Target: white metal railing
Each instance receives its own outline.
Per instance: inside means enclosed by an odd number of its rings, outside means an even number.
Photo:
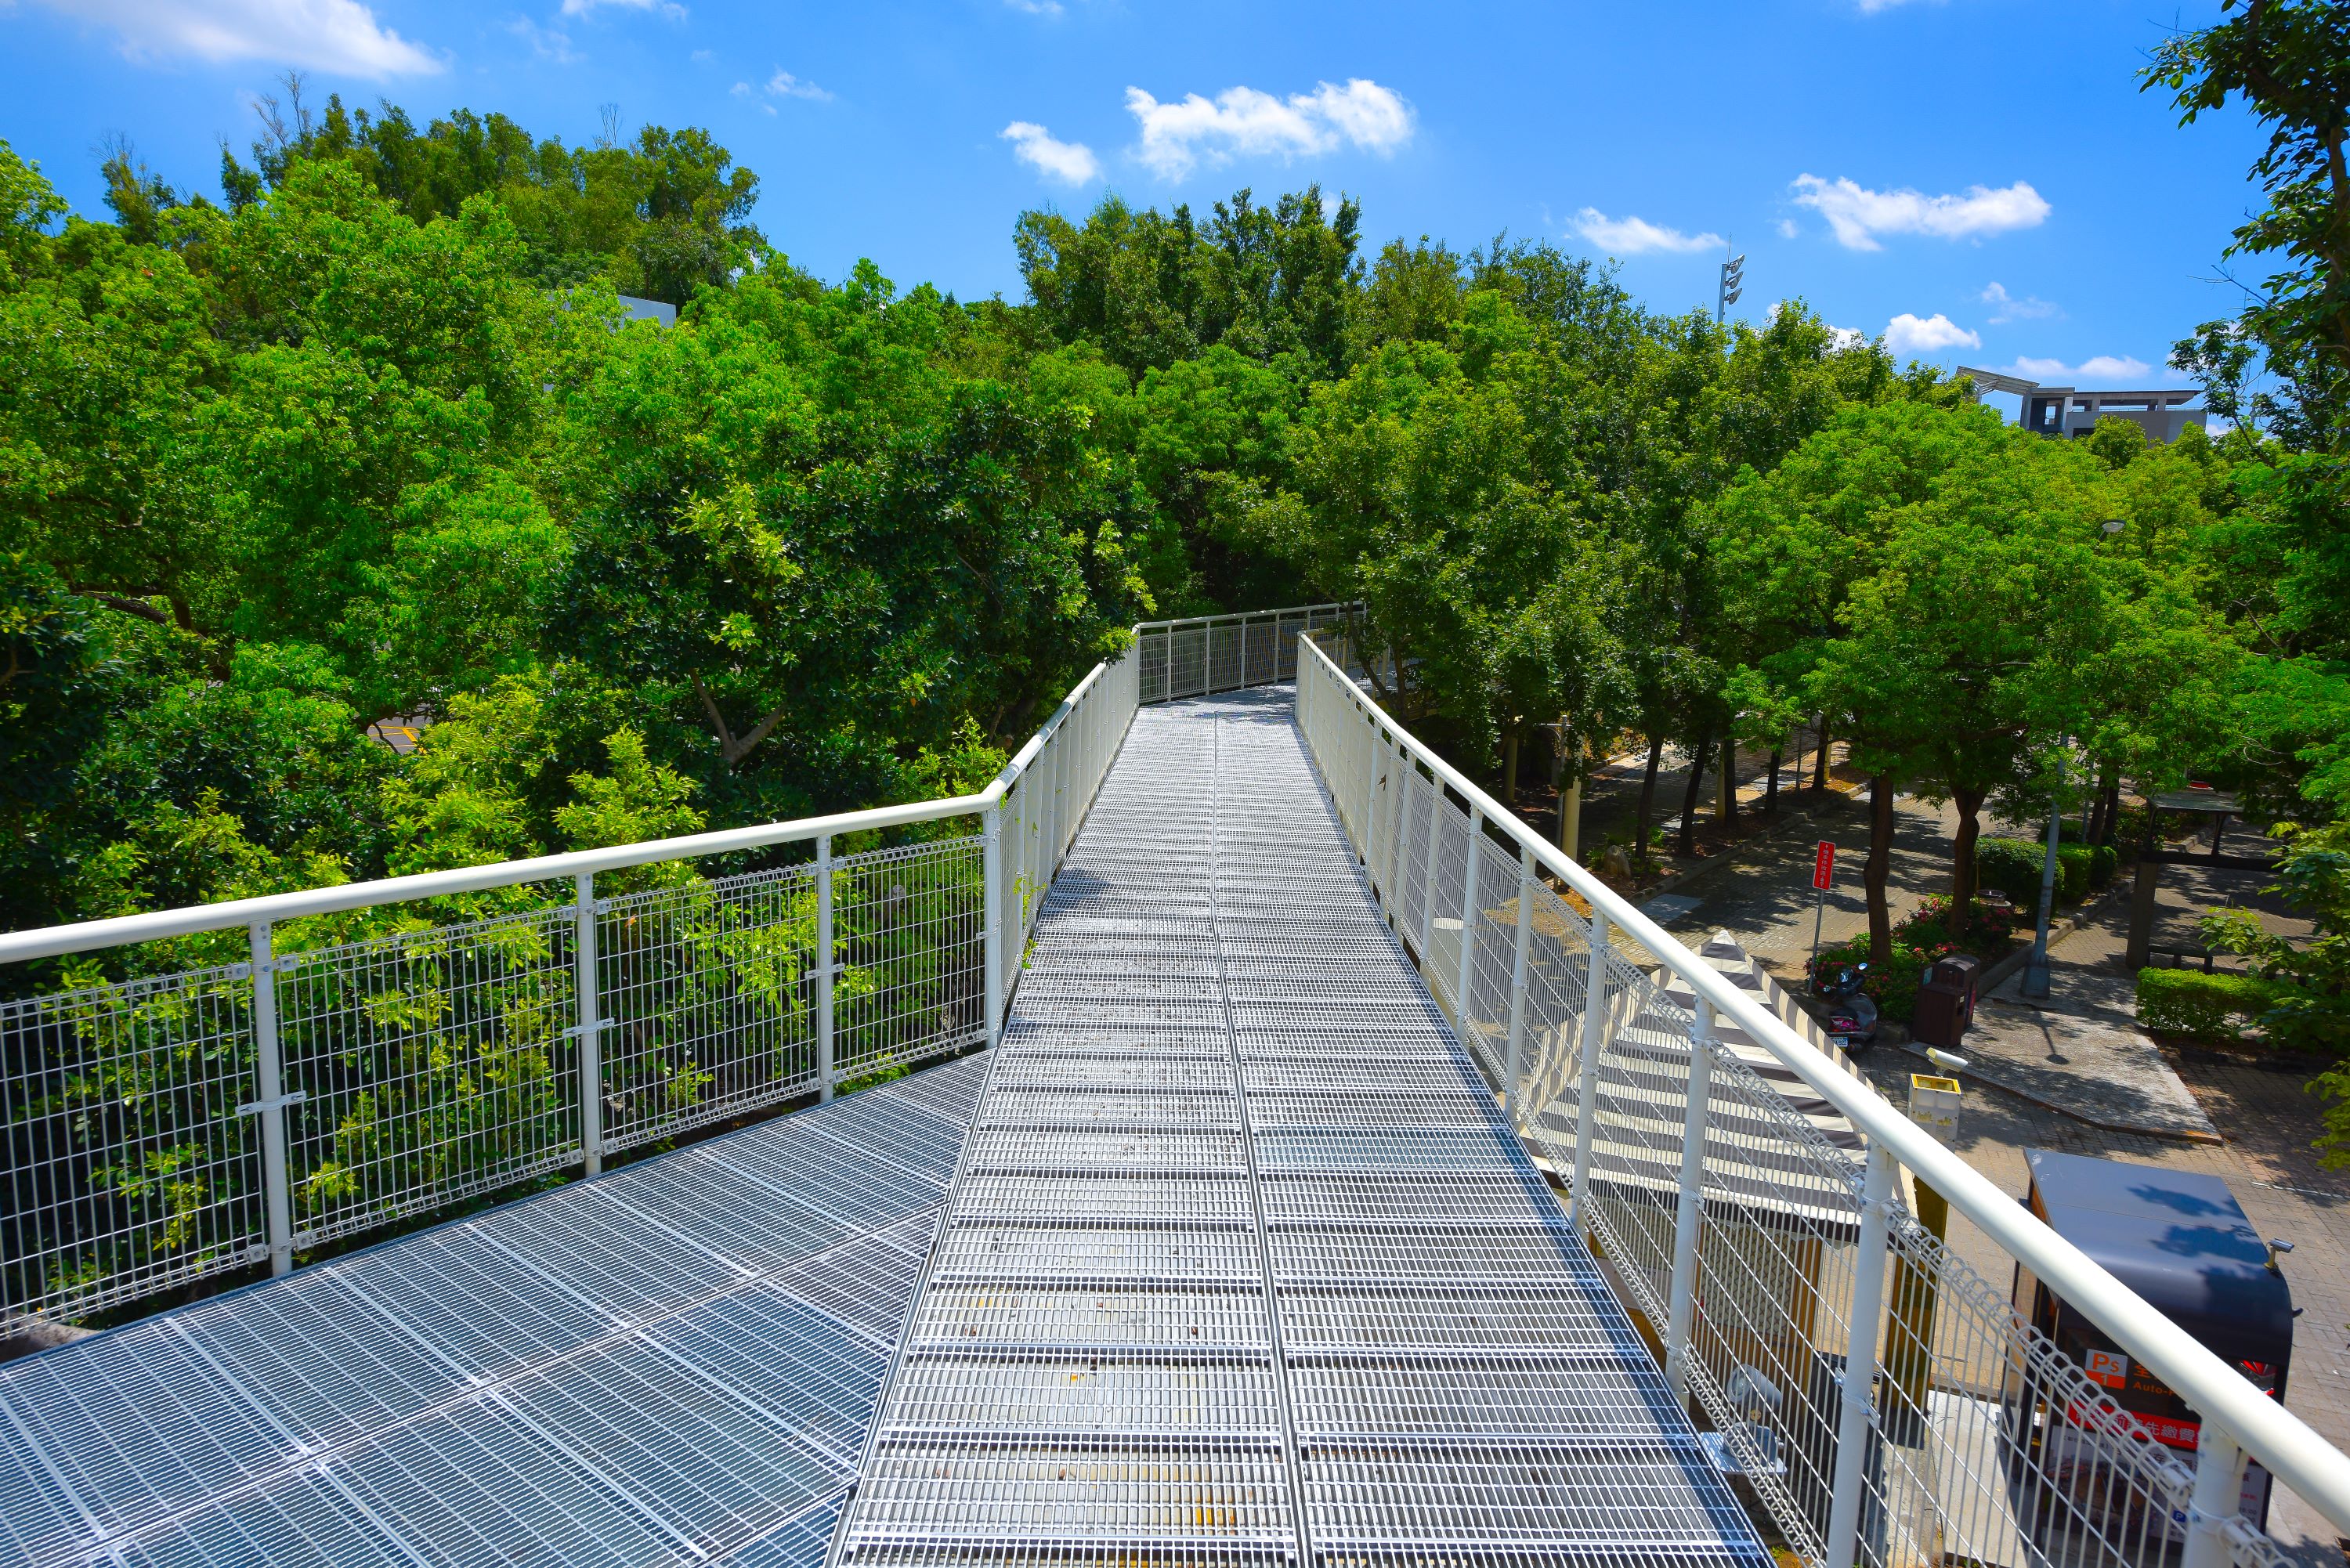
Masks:
[[[1299,636],[1343,625],[1360,614],[1360,602],[1348,604],[1334,603],[1195,619],[1143,623],[1135,627],[1139,701],[1147,703],[1294,680]]]
[[[1217,689],[1287,678],[1295,656],[1263,657],[1272,629],[1330,625],[1336,607],[1138,627],[1136,646],[1093,670],[983,791],[946,799],[0,935],[0,963],[128,949],[111,966],[82,965],[57,988],[0,1002],[0,1133],[6,1137],[6,1209],[0,1218],[0,1314],[75,1318],[266,1261],[282,1275],[298,1251],[438,1211],[457,1200],[600,1168],[608,1157],[992,1040],[1046,889],[1144,694],[1139,671],[1155,656],[1163,699],[1169,649],[1197,649]],[[736,875],[700,876],[691,862],[807,843],[809,860]],[[845,838],[959,822],[964,832],[840,854]]]
[[[1573,1211],[1621,1295],[1658,1335],[1669,1379],[1708,1423],[1721,1461],[1746,1477],[1790,1544],[1807,1560],[1838,1568],[1969,1561],[2008,1567],[2273,1562],[2275,1547],[2238,1512],[2249,1459],[2350,1534],[2350,1459],[1783,1023],[1706,959],[1688,950],[1395,722],[1311,640],[1299,654],[1296,715],[1333,803],[1389,919],[1526,1135],[1567,1178]],[[1928,1211],[1939,1204],[2090,1320],[2195,1409],[2201,1440],[2182,1458],[2126,1413],[1903,1201],[1904,1172]],[[1833,1106],[1826,1129],[1756,1074],[1758,1055]]]

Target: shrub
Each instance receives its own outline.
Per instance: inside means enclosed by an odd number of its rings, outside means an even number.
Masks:
[[[2062,904],[2075,904],[2086,897],[2091,888],[2095,853],[2085,846],[2060,846],[2058,857],[2058,884],[2056,891],[2057,901]]]
[[[2274,1003],[2275,983],[2242,975],[2149,968],[2139,971],[2137,979],[2137,1022],[2146,1029],[2219,1042],[2241,1039],[2241,1023],[2255,1020]]]
[[[2008,918],[1979,901],[1974,903],[1956,943],[1959,949],[1989,960],[2005,951],[2012,931]],[[1894,929],[1895,941],[1920,948],[1950,942],[1947,926],[1950,899],[1944,894],[1924,898],[1916,913]]]
[[[1977,841],[1976,858],[1980,887],[2004,891],[2020,908],[2028,910],[2035,906],[2045,846],[2027,840],[1986,836]]]
[[[2044,864],[2045,841],[1986,837],[1978,840],[1976,857],[1980,886],[2006,892],[2021,909],[2035,909]],[[2059,904],[2078,903],[2091,889],[2110,882],[2118,862],[2114,847],[2064,844],[2059,847],[2056,899]]]

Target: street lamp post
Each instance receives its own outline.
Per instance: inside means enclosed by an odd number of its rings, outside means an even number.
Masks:
[[[2048,940],[2059,862],[2059,846],[2063,811],[2062,794],[2064,778],[2064,758],[2060,752],[2056,759],[2056,780],[2052,799],[2033,947],[2019,988],[2024,997],[2044,999],[2050,994]]]
[[[1742,254],[1728,260],[1721,265],[1717,299],[1717,325],[1725,322],[1727,306],[1739,301],[1742,289],[1742,268],[1745,256]]]

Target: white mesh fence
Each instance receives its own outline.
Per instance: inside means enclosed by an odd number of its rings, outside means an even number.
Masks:
[[[2193,1449],[2167,1447],[2010,1303],[2009,1292],[1956,1257],[1917,1216],[1944,1207],[1887,1168],[1882,1252],[1864,1250],[1869,1168],[1865,1140],[1840,1117],[1797,1106],[1759,1071],[1766,1054],[1668,992],[1667,959],[1613,934],[1596,1033],[1586,1033],[1592,923],[1403,749],[1361,691],[1317,665],[1300,677],[1300,718],[1325,783],[1386,910],[1440,1004],[1560,1182],[1575,1190],[1577,1218],[1724,1469],[1743,1481],[1791,1550],[1809,1563],[1829,1560],[1842,1460],[1853,1562],[1875,1568],[1958,1563],[2019,1568],[2104,1568],[2178,1561],[2190,1527]],[[2248,1565],[2282,1560],[2270,1540],[2240,1517],[2222,1527],[2228,1552]],[[1857,1337],[1868,1375],[1856,1414],[1847,1416],[1847,1370]],[[1875,1281],[1861,1279],[1863,1256],[1882,1257]]]
[[[1289,680],[1295,677],[1297,636],[1338,628],[1360,611],[1358,606],[1326,604],[1226,617],[1146,624],[1137,628],[1134,659],[1139,702],[1145,704]]]
[[[1347,607],[1334,605],[1139,628],[1134,650],[1096,670],[1023,753],[992,815],[972,805],[939,812],[931,837],[837,856],[820,829],[777,824],[764,842],[814,841],[815,857],[727,876],[693,857],[634,866],[616,874],[506,888],[491,898],[379,904],[352,940],[306,949],[307,922],[255,928],[261,989],[250,963],[184,969],[0,1000],[0,1120],[9,1141],[0,1314],[75,1319],[315,1247],[599,1167],[600,1159],[896,1074],[990,1039],[990,1016],[1021,979],[1029,929],[1140,701],[1290,679],[1300,632],[1339,625]],[[76,972],[176,969],[184,943],[122,950]]]
[[[6,1258],[0,1288],[9,1312],[68,1316],[170,1290],[211,1272],[240,1266],[265,1251],[259,1152],[237,1107],[254,1098],[248,966],[237,965],[88,986],[0,1003],[0,1116],[6,1129],[7,1202],[0,1231]]]

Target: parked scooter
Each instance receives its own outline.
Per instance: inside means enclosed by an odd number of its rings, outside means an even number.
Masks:
[[[1854,964],[1824,964],[1814,971],[1812,981],[1813,994],[1829,1003],[1826,1028],[1834,1044],[1847,1051],[1860,1051],[1876,1043],[1879,1021],[1877,1002],[1864,992],[1871,970],[1868,961]]]

